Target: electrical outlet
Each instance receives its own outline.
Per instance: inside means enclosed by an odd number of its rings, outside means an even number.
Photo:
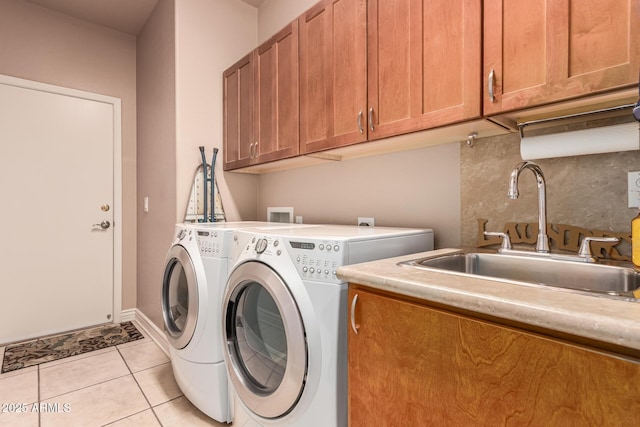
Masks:
[[[628,172],[628,208],[640,207],[640,172]]]
[[[302,224],[303,222],[303,216],[295,216],[295,223],[298,224]]]
[[[372,217],[358,217],[358,223],[357,221],[358,226],[369,226],[373,227],[375,223],[374,218]]]

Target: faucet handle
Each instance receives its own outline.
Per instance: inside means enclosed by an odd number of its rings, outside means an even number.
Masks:
[[[578,256],[587,260],[592,259],[593,255],[591,251],[590,242],[594,241],[598,242],[609,243],[617,243],[621,240],[616,237],[606,237],[588,236],[583,238],[578,254]]]
[[[508,234],[504,232],[493,232],[485,231],[484,234],[486,236],[491,236],[500,237],[502,240],[501,248],[500,248],[499,252],[512,249],[512,245],[511,243],[509,234]]]

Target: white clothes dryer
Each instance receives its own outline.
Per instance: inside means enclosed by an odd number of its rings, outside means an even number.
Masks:
[[[222,316],[220,312],[223,294],[230,270],[236,258],[245,244],[235,232],[243,228],[259,227],[266,229],[282,227],[282,224],[259,222],[218,222],[210,223],[176,224],[175,237],[166,257],[162,291],[162,308],[165,333],[170,345],[170,357],[175,379],[185,396],[206,415],[221,422],[230,422],[232,417],[230,406],[228,381],[223,356]]]
[[[224,307],[223,332],[225,336],[224,359],[237,404],[234,424],[252,426],[347,427],[347,284],[336,277],[336,270],[343,265],[433,250],[433,232],[429,230],[340,226],[319,226],[307,229],[247,230],[239,232],[246,243],[228,280],[223,301]]]

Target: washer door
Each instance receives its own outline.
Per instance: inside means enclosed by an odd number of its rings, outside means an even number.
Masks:
[[[225,298],[226,314],[224,319],[227,345],[225,348],[228,371],[236,393],[246,406],[254,413],[264,418],[278,418],[290,412],[298,401],[305,385],[308,360],[307,347],[303,322],[294,298],[280,276],[269,267],[259,262],[249,261],[237,267],[228,280]]]
[[[177,349],[182,349],[189,343],[195,331],[198,309],[198,295],[196,275],[192,260],[185,248],[180,245],[174,245],[170,250],[166,258],[162,292],[162,308],[165,328],[169,342]]]

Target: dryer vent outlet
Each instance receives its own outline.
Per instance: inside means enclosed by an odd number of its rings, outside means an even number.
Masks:
[[[375,222],[373,217],[358,217],[358,221],[357,222],[358,226],[369,226],[373,227]]]

